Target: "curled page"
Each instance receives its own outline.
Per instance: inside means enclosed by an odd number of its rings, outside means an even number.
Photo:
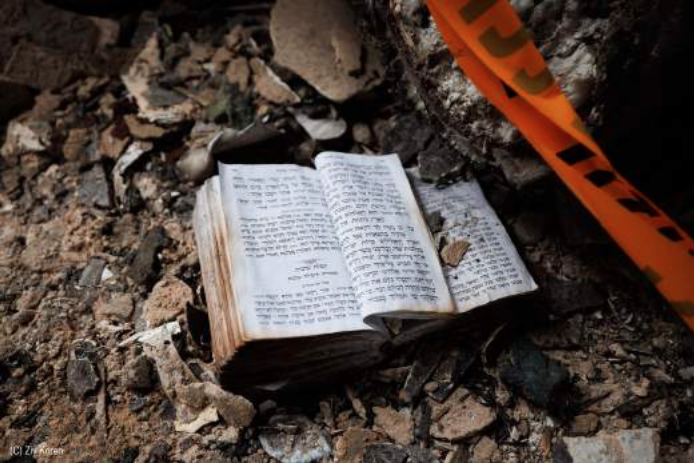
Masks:
[[[458,313],[463,313],[485,304],[507,297],[534,291],[537,286],[518,253],[499,218],[486,200],[480,186],[475,180],[458,182],[449,186],[441,187],[421,181],[416,169],[409,169],[408,174],[416,196],[424,212],[428,214],[439,212],[445,220],[441,231],[437,234],[437,238],[442,237],[449,243],[461,238],[471,244],[460,263],[455,267],[444,266],[443,270]]]
[[[316,163],[329,209],[362,314],[365,319],[372,315],[417,317],[453,313],[453,303],[445,281],[436,251],[399,159],[397,155],[369,156],[330,152],[324,152],[317,157]]]

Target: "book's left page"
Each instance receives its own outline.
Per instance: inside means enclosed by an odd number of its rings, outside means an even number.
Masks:
[[[232,165],[219,163],[219,169],[222,205],[229,235],[229,253],[236,306],[241,317],[244,340],[270,339],[305,336],[370,329],[363,322],[337,237],[321,186],[320,178],[313,169],[292,165]]]

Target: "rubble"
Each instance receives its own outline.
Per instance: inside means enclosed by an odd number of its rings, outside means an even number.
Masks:
[[[620,431],[615,433],[600,433],[594,437],[566,437],[562,439],[566,454],[573,463],[618,463],[629,462],[654,463],[659,460],[659,452],[660,438],[656,429],[641,429]],[[563,453],[564,449],[554,449],[554,455]]]
[[[268,421],[268,426],[261,431],[259,439],[264,450],[272,457],[283,463],[293,463],[317,461],[328,457],[332,451],[332,446],[330,441],[323,431],[314,423],[303,415],[275,415]]]
[[[402,445],[407,445],[413,442],[413,434],[414,424],[410,410],[405,410],[397,411],[387,407],[373,407],[375,426],[393,440]]]
[[[499,363],[499,376],[502,381],[519,392],[534,404],[544,408],[550,408],[562,405],[569,381],[569,373],[562,365],[548,358],[528,339],[524,337],[519,337],[512,342],[505,357]]]
[[[179,279],[171,276],[166,276],[155,285],[144,305],[143,310],[145,319],[149,328],[155,328],[167,322],[175,320],[177,316],[183,314],[187,305],[192,303],[193,299],[193,293],[189,286]]]
[[[491,425],[496,419],[496,412],[492,409],[479,403],[473,395],[463,387],[459,387],[446,401],[441,404],[430,401],[432,412],[432,422],[430,432],[433,437],[455,442],[467,439],[481,432]]]
[[[367,89],[381,82],[384,72],[377,52],[362,41],[358,33],[355,16],[346,0],[333,0],[316,3],[308,0],[279,0],[271,11],[270,32],[275,49],[275,61],[280,65],[290,69],[314,87],[327,98],[337,102],[342,102]]]
[[[450,108],[472,108],[459,128],[474,137],[459,141],[426,100],[433,86],[411,87],[408,66],[386,46],[379,50],[388,62],[387,74],[373,46],[369,19],[381,6],[340,1],[318,2],[282,0],[273,4],[225,4],[221,10],[170,4],[96,17],[31,0],[11,0],[0,6],[6,49],[0,52],[0,120],[5,128],[0,160],[0,435],[0,460],[12,457],[2,448],[63,449],[65,461],[302,461],[375,462],[630,461],[692,461],[692,336],[672,317],[595,223],[586,220],[570,193],[558,187],[549,169],[453,67],[421,2],[391,2],[421,33],[413,43],[428,47],[417,73],[440,73]],[[415,345],[399,345],[379,367],[323,388],[257,397],[220,389],[213,369],[204,291],[192,237],[190,214],[198,185],[215,172],[215,162],[309,164],[318,149],[398,154],[408,167],[418,167],[427,180],[444,184],[474,172],[505,225],[514,232],[520,253],[540,285],[541,297],[530,297],[473,324]],[[604,66],[596,49],[546,37],[555,27],[539,20],[557,10],[592,38],[621,12],[624,2],[609,7],[579,6],[596,17],[574,16],[570,6],[546,1],[514,3],[538,30],[574,96],[586,104],[583,114],[594,121],[605,115],[584,89]],[[450,223],[440,213],[426,217],[433,236]],[[684,192],[681,201],[667,213],[689,215]],[[469,259],[458,244],[449,265]],[[483,343],[489,332],[504,324],[491,345]],[[27,29],[25,15],[40,26]],[[634,147],[637,138],[621,137]]]

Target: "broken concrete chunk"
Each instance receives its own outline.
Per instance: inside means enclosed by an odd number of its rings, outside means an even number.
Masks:
[[[499,362],[499,378],[510,387],[518,391],[534,404],[544,408],[560,407],[565,400],[570,377],[568,370],[561,364],[548,358],[544,353],[540,351],[530,339],[525,336],[520,336],[513,341],[505,354]]]
[[[0,151],[3,156],[15,156],[30,152],[41,152],[47,150],[51,145],[52,130],[50,125],[44,121],[23,121],[15,119],[11,121],[7,129],[5,141]]]
[[[626,430],[613,433],[600,433],[594,437],[564,437],[562,441],[565,446],[565,450],[573,463],[654,463],[659,461],[659,454],[660,438],[658,430],[650,428],[632,430]],[[554,448],[554,454],[563,453],[564,449]]]
[[[154,124],[142,122],[134,114],[129,114],[123,117],[131,135],[138,139],[156,139],[161,137],[166,134],[167,130]]]
[[[99,377],[93,364],[87,359],[70,359],[67,365],[67,388],[72,397],[82,399],[87,395],[96,391],[100,383]]]
[[[155,373],[152,361],[147,357],[143,355],[140,355],[125,365],[125,372],[123,381],[123,385],[127,388],[132,390],[145,392],[151,390],[154,384]]]
[[[381,82],[385,71],[376,50],[363,43],[356,24],[354,13],[347,0],[326,0],[318,2],[307,0],[279,0],[271,11],[270,31],[275,50],[275,59],[277,63],[291,70],[301,77],[327,98],[337,102],[345,101],[356,94]]]
[[[462,239],[458,239],[445,245],[440,254],[442,259],[445,264],[451,267],[457,267],[460,263],[470,247],[470,243]]]
[[[268,427],[262,430],[259,437],[260,442],[264,450],[272,457],[283,463],[307,463],[320,460],[329,456],[332,450],[328,436],[313,422],[304,416],[300,415],[275,415],[268,421]]]
[[[255,88],[259,95],[272,103],[281,104],[297,104],[301,99],[291,88],[276,75],[274,71],[259,58],[252,58],[250,61],[250,66],[253,72]]]
[[[402,445],[408,445],[413,442],[414,422],[410,410],[406,409],[401,411],[397,411],[389,407],[374,407],[373,411],[375,415],[374,422],[375,426],[396,442]]]
[[[79,287],[85,287],[90,288],[97,287],[101,281],[102,274],[105,268],[105,262],[103,259],[96,257],[92,257],[82,272],[78,284]]]
[[[163,227],[159,226],[148,232],[140,243],[136,256],[128,270],[129,275],[135,283],[142,284],[151,281],[157,273],[157,254],[166,242],[166,235]]]
[[[81,183],[78,192],[78,200],[80,204],[87,206],[95,206],[106,209],[111,208],[113,204],[111,198],[108,181],[103,167],[100,164],[95,166],[81,176]]]
[[[187,305],[192,303],[193,299],[193,293],[190,287],[178,278],[171,276],[167,276],[156,284],[144,305],[143,311],[145,319],[149,328],[154,328],[167,322],[175,320],[177,316],[183,313]]]
[[[474,447],[471,463],[484,463],[501,462],[501,453],[495,441],[486,436],[483,436]]]
[[[218,414],[216,409],[210,406],[204,409],[192,420],[188,422],[184,422],[179,419],[176,420],[174,425],[176,432],[195,433],[205,426],[218,421]]]
[[[101,295],[94,304],[92,309],[96,320],[112,320],[120,322],[125,322],[129,321],[134,309],[134,303],[131,295],[127,293],[110,293]]]
[[[367,429],[350,427],[342,435],[337,441],[335,445],[335,463],[362,463],[364,456],[364,451],[368,443],[382,439],[379,434]]]
[[[91,140],[91,130],[84,128],[76,128],[78,129],[73,129],[68,132],[68,136],[63,146],[63,155],[67,161],[78,161],[85,156],[83,156],[87,145]]]
[[[433,437],[454,442],[466,439],[479,433],[492,424],[496,419],[496,412],[491,408],[481,404],[465,389],[459,386],[442,405],[431,401],[429,402],[432,408],[432,423],[430,429],[430,433]]]
[[[376,443],[368,445],[365,449],[363,463],[404,463],[408,456],[407,450],[399,445],[387,443]]]
[[[240,91],[244,92],[248,89],[251,73],[247,59],[242,57],[231,59],[227,66],[225,74],[228,82],[238,86]]]

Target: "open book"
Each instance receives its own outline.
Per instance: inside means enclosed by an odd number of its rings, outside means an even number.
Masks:
[[[405,172],[397,155],[369,156],[324,151],[315,160],[316,169],[292,165],[249,165],[219,164],[219,175],[208,180],[198,193],[194,216],[194,225],[211,326],[213,352],[222,382],[231,389],[276,388],[301,382],[326,380],[353,367],[370,365],[382,358],[383,347],[428,331],[422,327],[433,326],[501,298],[533,291],[536,285],[476,182],[459,182],[443,189],[420,181],[416,171]],[[430,232],[423,215],[437,211],[446,219],[439,234],[449,241],[462,237],[471,245],[458,267],[441,265],[435,238]],[[402,326],[414,326],[395,335],[388,329],[387,319],[419,320]]]

